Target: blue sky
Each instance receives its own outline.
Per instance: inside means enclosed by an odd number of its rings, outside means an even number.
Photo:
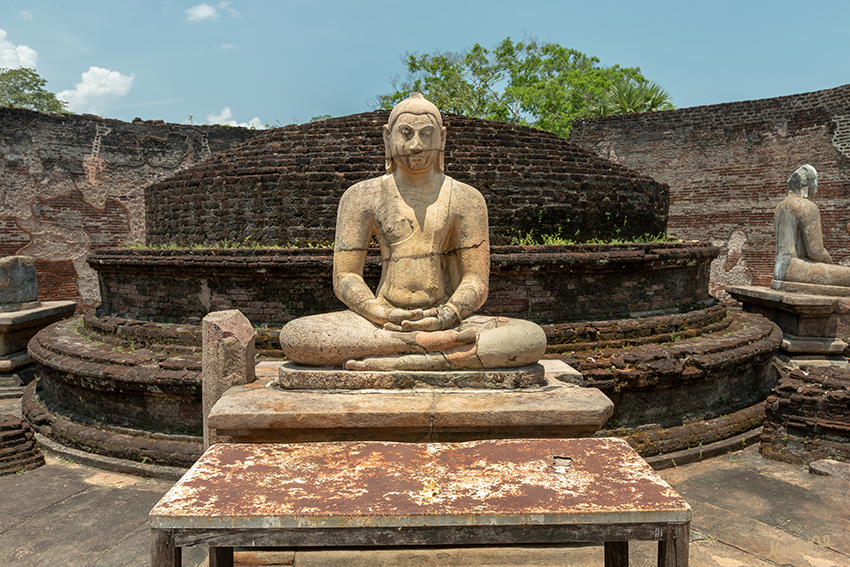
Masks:
[[[8,0],[0,11],[0,67],[35,66],[50,88],[71,102],[71,109],[128,121],[136,117],[177,122],[259,124],[304,122],[319,114],[344,115],[372,110],[368,99],[391,90],[390,78],[404,75],[403,53],[465,50],[476,43],[490,48],[508,36],[517,41],[527,36],[573,48],[599,58],[604,65],[636,66],[669,91],[677,108],[772,97],[836,87],[850,82],[850,0],[796,1],[635,1],[595,0],[523,1],[432,0],[428,2],[249,0],[166,1]]]

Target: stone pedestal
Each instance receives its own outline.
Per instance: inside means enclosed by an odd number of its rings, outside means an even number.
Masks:
[[[731,287],[726,290],[733,298],[741,302],[745,311],[761,314],[779,326],[783,333],[783,338],[778,356],[793,366],[799,366],[804,364],[849,367],[843,354],[848,345],[850,334],[850,297],[837,296],[837,291],[844,289],[827,286],[773,281],[771,288],[749,286]],[[812,295],[812,291],[818,291],[824,294]]]
[[[420,387],[429,382],[417,373],[383,373],[394,376],[372,376],[370,380],[413,383],[421,386],[408,388],[312,389],[281,389],[274,378],[263,380],[264,373],[258,373],[260,381],[229,389],[214,406],[208,417],[209,429],[236,442],[290,442],[360,440],[401,441],[405,442],[456,441],[502,438],[584,437],[594,434],[613,413],[613,403],[597,389],[574,386],[577,372],[561,361],[542,361],[538,368],[507,369],[486,372],[500,377],[506,384],[532,372],[543,372],[543,382],[534,386],[507,388],[462,388],[448,386],[459,381],[448,375],[445,387]],[[316,369],[305,370],[304,384],[309,384],[309,377]],[[298,368],[280,371],[291,378]]]
[[[77,307],[74,301],[37,302],[38,307],[13,311],[0,310],[0,397],[16,397],[22,395],[23,387],[35,377],[35,369],[32,359],[27,351],[27,343],[38,331],[50,324],[71,316]],[[0,305],[8,307],[9,303]]]

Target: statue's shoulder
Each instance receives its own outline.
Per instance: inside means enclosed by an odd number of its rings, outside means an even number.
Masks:
[[[384,176],[381,176],[361,181],[353,185],[346,190],[342,197],[341,202],[356,202],[374,199],[380,197],[386,186]]]
[[[453,196],[467,202],[472,201],[481,204],[485,203],[483,195],[475,188],[470,185],[459,181],[449,176],[445,176],[451,180]]]

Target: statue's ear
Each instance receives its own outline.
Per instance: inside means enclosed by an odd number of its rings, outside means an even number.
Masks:
[[[447,131],[444,125],[441,130],[441,142],[439,155],[438,160],[438,168],[440,172],[445,172],[444,153],[447,137],[446,135]]]
[[[390,130],[388,125],[384,125],[382,130],[382,134],[385,147],[385,168],[388,173],[392,173],[394,169],[394,161],[392,156],[391,141],[391,135]]]

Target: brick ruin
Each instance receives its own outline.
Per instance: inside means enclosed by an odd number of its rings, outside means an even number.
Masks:
[[[342,308],[331,289],[331,249],[229,248],[221,243],[326,243],[332,240],[338,197],[349,184],[382,172],[383,152],[380,130],[387,113],[374,112],[272,131],[146,188],[147,238],[151,243],[193,246],[175,250],[99,249],[89,256],[89,264],[100,276],[102,303],[97,311],[42,331],[30,345],[43,374],[39,388],[29,387],[23,398],[24,413],[40,433],[84,450],[174,466],[190,462],[200,453],[200,319],[211,310],[242,309],[259,331],[258,351],[265,356],[278,356],[277,328],[293,317]],[[512,235],[557,234],[590,238],[625,238],[665,230],[667,187],[541,131],[449,115],[446,120],[455,144],[447,148],[446,172],[483,190],[490,210],[492,247],[490,299],[481,312],[506,313],[543,323],[550,341],[550,356],[568,359],[590,377],[582,384],[600,387],[618,406],[606,432],[627,437],[639,429],[667,439],[665,448],[688,445],[700,427],[710,430],[699,438],[711,444],[758,426],[764,417],[761,401],[774,380],[768,364],[781,339],[775,327],[757,315],[730,312],[708,295],[708,266],[719,250],[710,244],[695,242],[618,245],[509,246]],[[377,257],[367,265],[367,277],[377,281]],[[642,443],[649,455],[659,453],[658,444]]]
[[[799,369],[784,368],[776,387],[766,401],[767,411],[760,447],[762,455],[775,459],[796,463],[804,463],[826,458],[850,460],[850,370],[834,367],[805,366]]]
[[[175,243],[180,246],[244,242],[270,246],[333,242],[337,205],[343,192],[354,183],[383,173],[384,147],[381,128],[387,122],[389,111],[376,111],[272,130],[241,146],[149,187],[146,191],[146,231],[149,244]],[[443,121],[449,133],[445,151],[446,173],[481,190],[488,204],[492,245],[509,244],[514,236],[558,235],[580,242],[592,239],[628,239],[662,232],[667,222],[667,186],[600,158],[546,131],[447,114]]]
[[[725,249],[712,266],[712,293],[721,293],[724,285],[770,285],[774,261],[773,210],[787,193],[786,180],[795,169],[806,162],[814,166],[819,175],[817,202],[821,213],[825,246],[836,262],[850,263],[850,239],[847,200],[850,189],[850,84],[832,89],[776,98],[679,109],[661,112],[603,117],[575,121],[570,140],[615,163],[619,163],[670,185],[670,207],[668,229],[675,236],[711,242]]]
[[[99,300],[97,277],[85,261],[90,251],[145,241],[143,187],[256,135],[260,132],[239,128],[166,124],[161,121],[136,121],[129,123],[86,115],[46,114],[18,108],[0,107],[0,256],[26,255],[35,257],[41,301],[72,299],[84,309],[94,306]]]

